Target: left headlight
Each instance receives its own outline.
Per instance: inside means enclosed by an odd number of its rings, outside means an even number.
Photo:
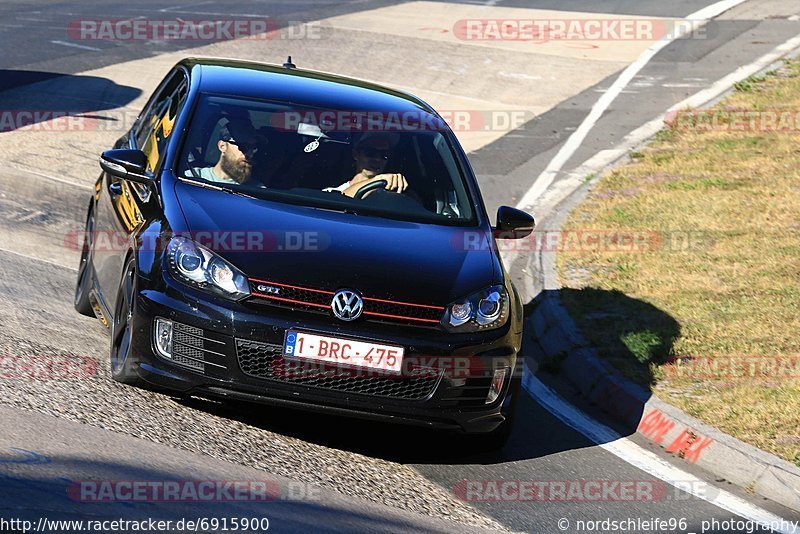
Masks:
[[[182,281],[201,289],[209,290],[233,300],[238,300],[250,295],[248,280],[238,269],[213,252],[187,238],[181,237],[173,237],[167,246],[166,261],[172,274]]]
[[[449,332],[472,332],[502,327],[507,322],[509,314],[509,300],[507,292],[502,285],[496,285],[450,304],[447,308],[442,320],[442,324]]]

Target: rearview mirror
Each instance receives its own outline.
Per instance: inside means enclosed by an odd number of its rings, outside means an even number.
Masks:
[[[148,185],[152,183],[152,179],[146,175],[147,161],[147,157],[142,150],[120,149],[114,149],[103,152],[100,157],[100,166],[106,172],[117,178],[128,180]]]
[[[496,239],[519,239],[530,235],[535,225],[534,218],[526,212],[507,206],[500,206],[497,212],[497,226],[493,230],[493,234]]]

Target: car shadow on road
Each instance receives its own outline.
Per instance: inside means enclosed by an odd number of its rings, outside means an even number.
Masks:
[[[629,296],[621,291],[588,287],[579,289],[544,290],[526,306],[526,334],[523,346],[527,366],[543,384],[567,402],[622,436],[634,435],[656,380],[656,371],[673,359],[673,344],[681,333],[680,323],[667,312],[643,300]],[[558,452],[594,446],[595,443],[564,423],[530,397],[530,405],[518,419],[514,434],[508,445],[499,455],[506,461],[518,461]],[[557,305],[567,312],[566,318],[554,313],[534,313],[538,306],[546,306],[552,311]],[[587,359],[599,359],[600,366],[594,367],[587,364]]]
[[[569,313],[578,329],[601,358],[643,387],[648,388],[655,383],[654,369],[668,363],[672,357],[673,344],[680,334],[680,325],[677,320],[663,310],[645,301],[631,297],[620,291],[587,287],[582,289],[562,288],[559,292],[561,301]]]
[[[108,78],[80,75],[66,75],[50,72],[12,70],[0,70],[0,132],[21,130],[64,131],[77,133],[96,130],[118,132],[120,136],[131,127],[136,114],[119,111],[111,111],[125,106],[141,95],[141,89],[118,84]]]

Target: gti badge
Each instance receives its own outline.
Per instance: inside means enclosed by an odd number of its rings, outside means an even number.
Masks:
[[[357,319],[361,314],[363,310],[363,302],[361,298],[355,291],[347,289],[342,289],[335,293],[331,303],[331,308],[335,316],[341,320],[346,321],[351,321]]]
[[[260,284],[257,286],[257,290],[262,293],[271,294],[275,294],[275,295],[279,294],[280,290],[280,288],[272,286],[268,286],[263,284]]]

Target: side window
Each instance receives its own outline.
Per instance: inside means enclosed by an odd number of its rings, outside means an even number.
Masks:
[[[156,117],[164,111],[165,105],[169,105],[168,101],[180,86],[189,83],[183,70],[177,70],[168,76],[166,83],[163,83],[159,91],[155,97],[151,99],[147,107],[142,113],[137,122],[134,134],[137,148],[143,147],[155,124]]]
[[[185,101],[188,91],[188,84],[184,77],[177,86],[167,87],[170,91],[164,99],[154,103],[153,112],[146,117],[149,123],[143,130],[140,146],[147,156],[149,171],[155,171],[163,160],[169,138],[172,133],[176,119]]]

